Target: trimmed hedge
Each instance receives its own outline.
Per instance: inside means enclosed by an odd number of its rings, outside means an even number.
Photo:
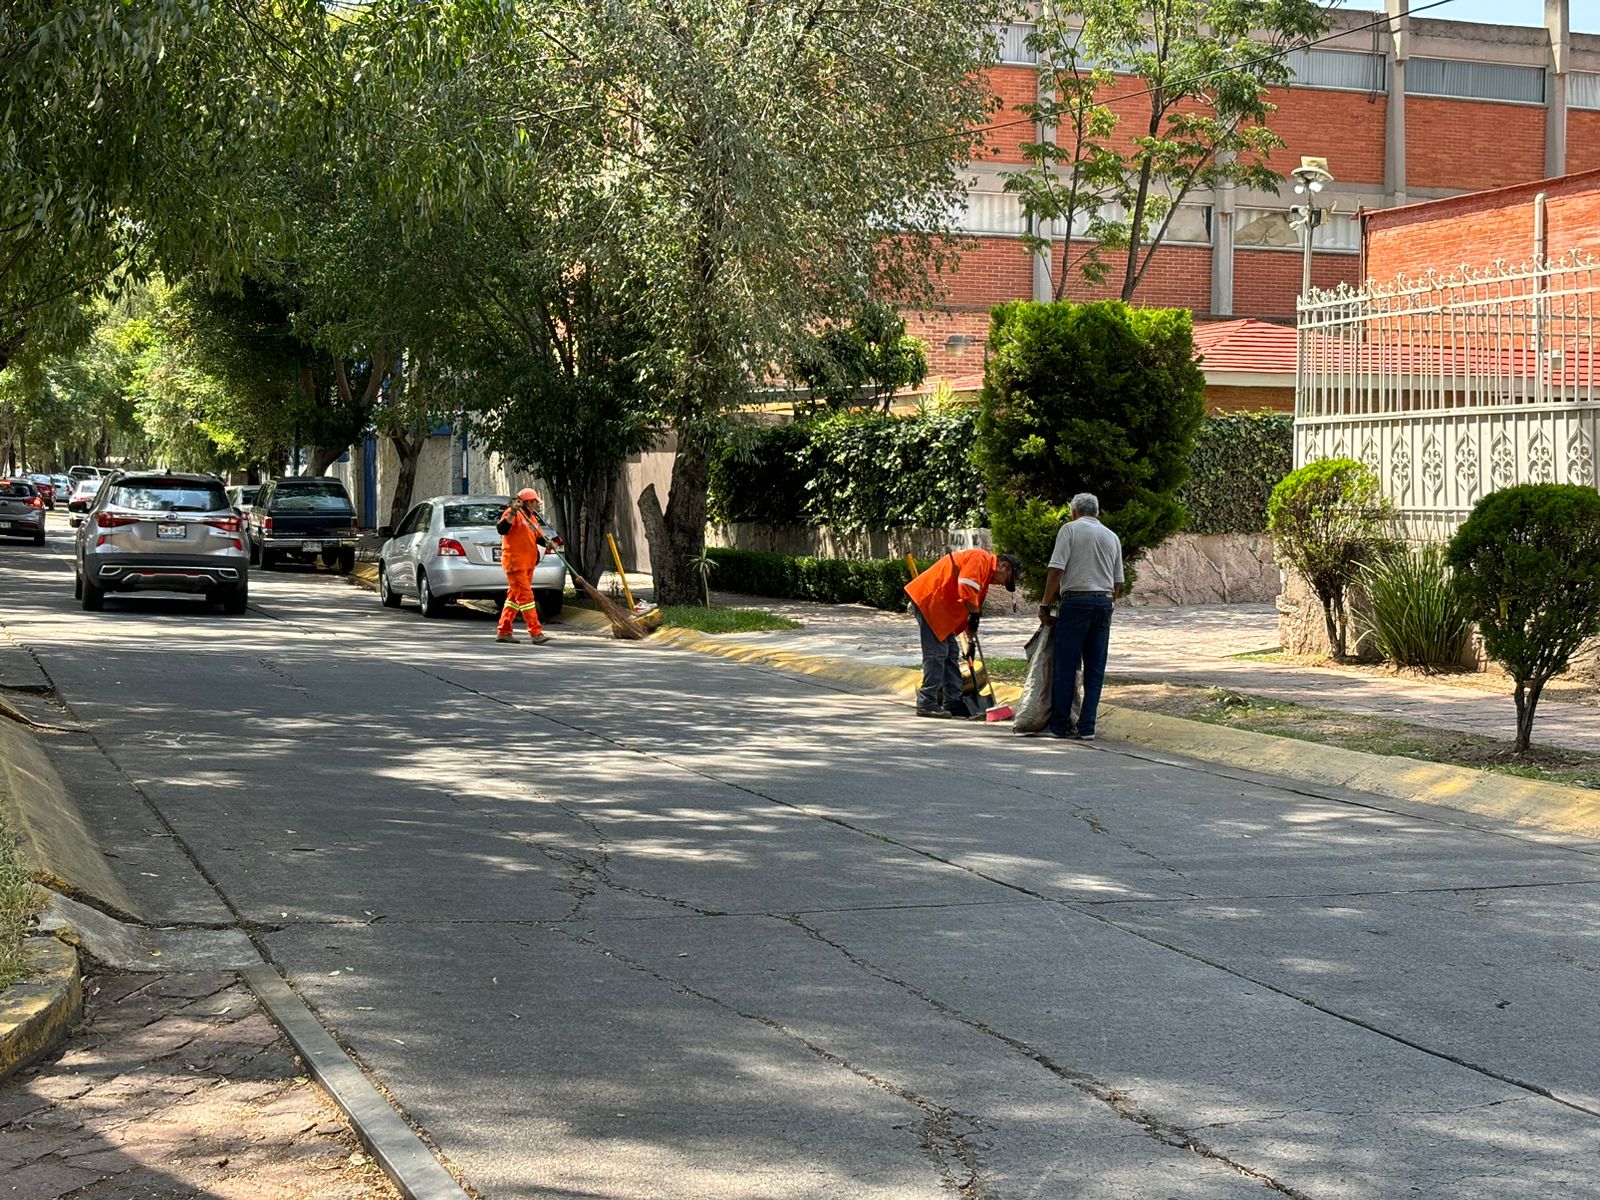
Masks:
[[[1293,415],[1288,413],[1262,412],[1210,416],[1201,423],[1189,461],[1190,477],[1177,496],[1189,513],[1185,531],[1198,534],[1259,533],[1267,529],[1267,503],[1277,482],[1293,469]]]
[[[891,611],[906,611],[907,599],[903,589],[910,576],[904,559],[857,561],[781,555],[772,553],[713,548],[707,552],[717,566],[711,579],[719,590],[766,597],[807,600],[823,603],[860,603]]]
[[[873,531],[902,527],[961,528],[987,524],[982,476],[970,457],[978,411],[970,408],[898,416],[880,413],[832,415],[743,432],[726,443],[711,465],[709,512],[713,520],[784,525],[830,526],[842,532]]]

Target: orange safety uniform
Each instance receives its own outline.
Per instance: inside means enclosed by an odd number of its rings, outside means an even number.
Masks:
[[[509,634],[513,629],[517,614],[521,612],[531,636],[542,632],[532,588],[532,574],[540,556],[538,541],[540,531],[518,505],[512,505],[500,519],[510,522],[510,530],[502,536],[502,566],[507,579],[507,596],[501,612],[496,634]]]
[[[905,586],[905,590],[934,634],[942,640],[966,630],[969,612],[964,601],[969,601],[981,608],[997,565],[996,555],[981,547],[946,554]]]

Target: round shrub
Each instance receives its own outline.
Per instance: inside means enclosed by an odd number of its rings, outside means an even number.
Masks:
[[[1330,459],[1313,462],[1288,474],[1274,488],[1268,504],[1268,526],[1280,559],[1302,576],[1321,602],[1332,655],[1337,662],[1346,658],[1348,626],[1346,591],[1358,579],[1361,568],[1395,546],[1390,531],[1393,507],[1381,493],[1376,475],[1362,463],[1349,459]]]
[[[1448,554],[1456,588],[1479,626],[1488,656],[1504,665],[1516,683],[1517,751],[1528,750],[1535,708],[1547,680],[1566,671],[1573,653],[1588,639],[1600,633],[1600,494],[1592,488],[1568,484],[1530,484],[1500,490],[1481,499],[1452,539]]]

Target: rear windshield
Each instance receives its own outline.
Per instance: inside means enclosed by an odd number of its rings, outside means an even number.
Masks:
[[[260,486],[251,486],[238,489],[239,503],[244,504],[253,504],[258,496],[260,490]]]
[[[87,494],[93,494],[97,493],[103,481],[97,477],[95,478],[80,480],[75,486],[75,491]]]
[[[36,494],[34,486],[29,483],[17,481],[0,481],[0,496],[20,498],[31,497]]]
[[[455,528],[495,526],[507,507],[505,503],[470,503],[447,505],[444,509],[443,523],[446,528]]]
[[[317,481],[309,480],[278,485],[272,498],[271,507],[274,511],[300,512],[350,511],[353,507],[341,483],[336,480]]]
[[[139,512],[206,512],[229,509],[229,505],[224,491],[220,485],[183,480],[161,479],[123,480],[112,485],[107,501],[108,505]]]

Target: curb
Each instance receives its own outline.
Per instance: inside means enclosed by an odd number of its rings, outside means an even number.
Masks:
[[[0,992],[0,1081],[5,1079],[51,1052],[81,1015],[83,992],[77,952],[71,947],[50,937],[28,937],[23,946],[29,975]]]
[[[1404,801],[1438,805],[1493,819],[1580,837],[1600,837],[1600,791],[1393,756],[1385,756],[1105,705],[1098,726],[1101,738],[1313,785],[1344,788]],[[663,626],[650,640],[738,661],[823,678],[862,691],[912,698],[920,682],[919,669],[866,664],[798,652],[723,642],[691,630]],[[1018,686],[996,684],[995,691],[999,704],[1015,703],[1022,692]]]
[[[16,836],[19,862],[35,881],[62,892],[91,897],[114,910],[129,914],[139,909],[114,874],[71,797],[34,736],[14,721],[0,717],[0,823]]]
[[[349,1119],[354,1130],[405,1200],[466,1200],[467,1193],[294,992],[273,966],[263,963],[244,969],[241,974],[269,1015],[291,1041],[311,1074]]]

